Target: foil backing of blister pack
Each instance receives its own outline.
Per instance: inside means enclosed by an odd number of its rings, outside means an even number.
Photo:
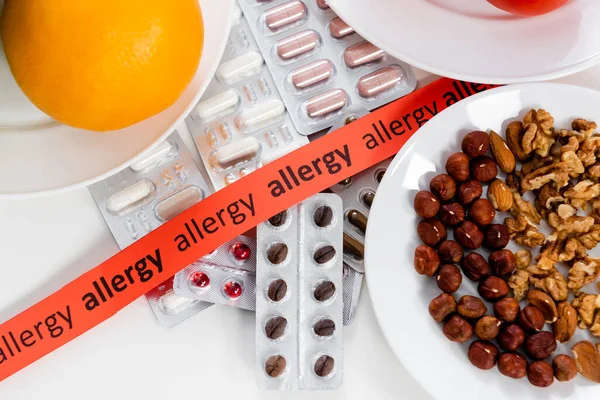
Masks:
[[[308,135],[331,126],[348,106],[359,105],[371,110],[412,92],[416,86],[416,79],[410,66],[392,57],[365,40],[346,24],[328,7],[318,0],[239,0],[245,16],[279,88],[296,128],[301,134]]]
[[[203,199],[210,194],[208,186],[176,131],[163,142],[140,158],[129,167],[118,173],[90,186],[89,190],[118,245],[122,249],[144,236],[162,224]],[[181,298],[172,292],[172,277],[164,277],[165,282],[150,292],[146,296],[159,323],[168,327],[175,325],[192,315],[208,307],[213,304],[190,299]],[[141,266],[136,265],[129,268],[141,274]]]
[[[191,264],[175,275],[173,287],[176,294],[197,300],[251,310],[256,308],[256,296],[255,292],[256,280],[256,240],[242,235],[221,246],[211,253],[199,260]]]
[[[343,302],[341,290],[342,286],[342,241],[343,219],[341,198],[333,194],[318,194],[257,226],[256,352],[257,378],[260,387],[277,390],[307,389],[312,390],[339,388],[343,379],[343,349],[342,336]]]
[[[227,46],[220,64],[203,97],[195,107],[186,121],[209,176],[216,190],[220,189],[264,165],[308,143],[307,139],[296,131],[272,77],[245,19],[241,18],[241,11],[237,5],[233,19],[233,24]]]

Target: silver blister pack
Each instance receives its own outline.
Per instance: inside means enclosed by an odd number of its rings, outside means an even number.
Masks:
[[[410,66],[392,57],[365,40],[346,24],[321,0],[239,0],[242,8],[267,64],[273,75],[296,127],[301,134],[308,135],[331,126],[349,105],[360,105],[371,110],[412,92],[416,87],[416,79]]]
[[[256,240],[241,235],[221,246],[211,253],[197,261],[191,264],[175,275],[173,287],[175,294],[197,300],[226,305],[250,310],[254,310],[256,306],[256,297],[255,293],[256,281]]]
[[[342,240],[343,226],[342,203],[338,195],[330,194],[317,194],[303,202],[271,218],[257,227],[256,351],[257,375],[258,386],[266,389],[285,390],[307,389],[312,390],[340,388],[343,378],[343,352],[342,331],[343,297],[341,292],[342,282]]]
[[[176,130],[164,141],[124,170],[90,186],[89,190],[118,245],[122,249],[144,236],[162,224],[203,199],[210,194],[208,187],[198,168],[192,159]],[[210,303],[180,299],[172,292],[172,277],[165,277],[165,282],[146,295],[159,322],[169,327],[210,306]],[[164,294],[166,304],[173,307],[167,313],[161,298]]]
[[[272,76],[265,64],[261,53],[249,29],[247,21],[241,17],[241,10],[236,6],[232,28],[226,49],[220,64],[203,97],[195,107],[186,121],[209,176],[216,190],[220,189],[246,175],[258,168],[308,143],[307,139],[296,131],[279,93]]]

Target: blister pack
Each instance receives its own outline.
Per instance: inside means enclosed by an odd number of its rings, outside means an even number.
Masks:
[[[413,91],[416,86],[416,80],[410,66],[392,57],[365,40],[343,21],[321,0],[239,0],[248,22],[283,97],[296,128],[301,134],[308,135],[331,126],[345,108],[353,104],[362,106],[370,110],[392,101]]]
[[[188,208],[197,203],[210,194],[208,187],[198,168],[195,164],[176,131],[162,143],[129,167],[116,174],[90,186],[89,190],[121,250]],[[165,276],[165,282],[146,295],[159,322],[169,327],[210,306],[210,303],[180,299],[172,291],[172,278]],[[127,275],[130,284],[134,283],[132,275],[147,276],[142,270],[142,266],[136,264]],[[152,272],[161,273],[163,269],[158,267]],[[145,264],[143,270],[149,271]],[[127,284],[127,280],[118,285]]]
[[[225,53],[217,70],[203,97],[195,107],[186,121],[209,176],[216,190],[220,189],[266,164],[308,143],[307,139],[296,131],[262,55],[238,6],[236,6],[233,24]]]
[[[198,300],[251,310],[255,310],[256,298],[255,292],[256,282],[256,240],[244,236],[240,236],[221,246],[210,254],[191,264],[175,275],[173,288],[176,294]]]
[[[302,389],[334,389],[341,385],[343,378],[342,310],[342,241],[343,219],[341,198],[333,194],[318,194],[271,218],[257,227],[256,351],[258,386],[269,389],[287,390]]]

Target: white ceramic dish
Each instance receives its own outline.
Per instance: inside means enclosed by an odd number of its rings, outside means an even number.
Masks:
[[[12,129],[0,129],[0,198],[30,196],[70,189],[90,184],[114,173],[130,164],[137,156],[148,150],[167,136],[186,116],[205,90],[218,65],[226,44],[230,28],[234,0],[199,0],[202,8],[205,34],[204,47],[200,65],[193,80],[174,105],[157,115],[133,126],[122,130],[102,133],[92,132],[71,128],[54,122],[31,105],[12,80],[5,61],[0,54],[0,108],[0,127],[12,126]]]
[[[417,381],[438,400],[477,399],[495,400],[517,398],[522,399],[591,399],[600,397],[600,386],[580,376],[570,383],[555,382],[550,388],[541,389],[531,386],[526,378],[517,381],[504,377],[495,369],[487,371],[477,370],[467,359],[468,344],[461,345],[449,341],[442,333],[441,326],[432,319],[428,312],[428,303],[440,293],[434,279],[419,275],[413,268],[414,249],[420,242],[416,232],[417,218],[412,205],[416,192],[429,187],[430,179],[444,170],[445,161],[450,154],[460,150],[460,142],[465,134],[473,129],[504,131],[508,121],[523,117],[529,109],[543,107],[554,115],[556,127],[569,127],[573,118],[580,117],[600,121],[600,92],[573,86],[551,83],[533,83],[502,87],[479,94],[460,102],[441,113],[430,121],[408,141],[392,162],[378,190],[370,215],[366,238],[366,276],[376,315],[385,337],[395,354]],[[476,294],[476,287],[466,277],[456,298],[463,294]],[[571,345],[580,339],[591,339],[590,333],[578,330],[577,336],[571,341]],[[571,349],[559,344],[559,350],[565,354]],[[496,221],[502,221],[506,215],[496,215]],[[591,254],[597,257],[599,252],[595,249]]]
[[[484,0],[379,0],[370,2],[367,8],[363,0],[328,0],[328,4],[349,24],[364,37],[392,55],[415,66],[436,74],[471,81],[491,83],[511,83],[553,79],[581,71],[600,62],[600,6],[597,0],[573,0],[565,6],[545,15],[532,18],[520,18],[495,8]]]

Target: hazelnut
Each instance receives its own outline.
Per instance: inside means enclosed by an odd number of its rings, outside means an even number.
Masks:
[[[552,333],[547,331],[541,331],[529,336],[525,342],[525,348],[528,355],[532,358],[538,360],[542,360],[547,358],[553,354],[557,347],[557,342]]]
[[[452,199],[455,195],[456,191],[456,183],[453,178],[446,174],[441,174],[436,176],[431,180],[430,185],[430,190],[436,197],[442,201],[448,201]]]
[[[429,246],[425,245],[419,245],[415,250],[414,266],[416,271],[420,274],[430,276],[434,276],[440,264],[440,261],[438,256],[434,249]]]
[[[520,379],[527,375],[527,361],[525,357],[518,353],[503,353],[500,357],[498,361],[498,368],[501,373],[506,376],[515,379]]]
[[[442,241],[446,239],[447,234],[446,229],[442,223],[436,218],[430,218],[420,221],[417,227],[417,231],[419,236],[424,243],[430,246],[435,246]]]
[[[468,295],[464,295],[459,300],[457,309],[459,314],[468,319],[476,319],[481,317],[487,312],[487,308],[483,302],[479,298]]]
[[[470,219],[479,225],[482,226],[488,225],[492,223],[495,216],[495,212],[494,208],[492,204],[488,199],[481,198],[474,201],[469,209],[468,215]]]
[[[521,312],[519,319],[519,324],[525,331],[529,332],[533,332],[540,331],[543,327],[545,322],[544,317],[540,310],[536,307],[531,305],[527,305]]]
[[[475,325],[475,333],[480,339],[485,340],[492,340],[496,338],[499,333],[502,322],[498,319],[492,316],[484,316],[478,320]]]
[[[475,180],[469,180],[459,186],[458,191],[458,199],[461,204],[466,205],[471,203],[480,197],[483,193],[483,189],[481,183]]]
[[[465,219],[465,210],[459,203],[455,202],[453,203],[445,204],[441,206],[438,215],[443,224],[447,226],[455,226],[461,224]]]
[[[492,158],[486,156],[482,156],[472,159],[470,162],[470,173],[473,178],[480,182],[484,183],[492,181],[497,176],[498,172],[498,167],[496,163]]]
[[[439,258],[441,262],[445,264],[452,263],[458,263],[462,260],[463,254],[463,250],[461,246],[456,241],[452,240],[444,240],[440,245],[438,249]]]
[[[478,368],[484,370],[489,370],[495,366],[499,355],[499,351],[497,347],[493,344],[486,341],[478,340],[471,343],[468,352],[468,357],[471,363]]]
[[[554,380],[552,367],[547,362],[543,361],[534,361],[528,366],[527,373],[528,379],[531,384],[538,387],[547,387],[551,385]]]
[[[418,215],[424,218],[431,218],[435,216],[438,212],[440,207],[440,202],[430,191],[422,190],[417,193],[414,199],[414,209]]]
[[[512,322],[516,320],[519,315],[520,308],[519,303],[515,298],[505,297],[494,304],[493,308],[495,316],[501,320],[507,322]]]
[[[458,152],[451,155],[448,159],[445,166],[446,170],[451,177],[457,181],[466,181],[469,177],[469,158],[466,154]]]
[[[528,302],[538,308],[542,313],[546,322],[553,323],[557,320],[558,316],[558,311],[555,303],[551,296],[547,293],[540,290],[530,290],[527,294],[527,298]]]
[[[440,322],[444,321],[446,318],[448,316],[456,311],[457,306],[455,298],[451,295],[444,293],[442,293],[431,301],[429,305],[429,312],[435,321]]]
[[[438,287],[443,291],[447,293],[452,293],[456,292],[459,288],[462,282],[462,275],[458,267],[452,264],[446,264],[440,268],[436,279]]]
[[[484,155],[490,147],[490,136],[486,132],[480,131],[473,131],[464,136],[462,141],[461,146],[462,151],[470,157],[476,157]]]
[[[502,329],[497,338],[498,343],[502,349],[513,352],[517,350],[525,340],[525,334],[521,327],[514,323],[508,325]]]
[[[455,240],[465,248],[470,249],[476,249],[480,247],[483,241],[483,234],[477,226],[473,223],[469,221],[465,221],[459,227],[455,229],[454,234]]]
[[[569,381],[575,378],[577,374],[577,367],[575,361],[570,356],[563,354],[554,357],[552,365],[555,377],[558,381],[563,382]]]
[[[506,247],[510,239],[508,229],[502,224],[490,224],[486,229],[484,236],[483,246],[491,250],[498,250]]]
[[[506,249],[491,252],[488,261],[493,273],[498,276],[503,276],[508,275],[513,273],[516,268],[516,259],[512,251]]]
[[[474,281],[478,281],[483,278],[491,274],[491,270],[487,262],[484,257],[477,253],[468,253],[463,259],[461,265],[462,269],[464,273],[470,280]]]
[[[509,288],[506,282],[501,278],[494,276],[489,276],[482,281],[481,281],[478,287],[478,291],[481,296],[485,299],[489,301],[495,301],[500,299],[506,296],[509,292]]]
[[[462,343],[466,341],[472,337],[473,333],[473,329],[470,323],[463,318],[457,315],[453,315],[444,323],[443,328],[443,332],[446,337],[450,340],[454,342]]]

